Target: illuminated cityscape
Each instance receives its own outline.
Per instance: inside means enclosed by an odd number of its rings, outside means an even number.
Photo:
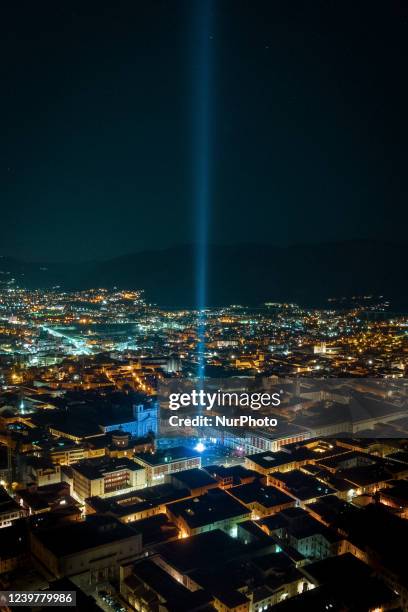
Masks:
[[[384,297],[354,297],[347,308],[330,299],[326,309],[305,309],[295,304],[267,303],[255,308],[236,305],[202,311],[164,310],[147,302],[143,290],[126,291],[99,289],[77,292],[24,290],[8,280],[0,289],[0,345],[1,375],[0,414],[1,504],[0,577],[6,589],[76,589],[87,604],[107,609],[164,610],[278,610],[317,609],[354,609],[356,587],[368,594],[361,609],[384,610],[408,600],[402,561],[405,550],[408,510],[408,421],[404,380],[408,365],[408,316],[391,312],[391,306]],[[271,414],[278,417],[278,427],[193,426],[169,427],[169,411],[160,402],[160,385],[191,379],[197,371],[199,329],[204,325],[206,381],[241,386],[245,380],[256,380],[262,387],[275,380],[285,389],[285,401]],[[351,385],[363,414],[352,419],[345,407]],[[347,576],[347,586],[338,587],[339,576]],[[229,577],[227,585],[221,575],[227,568]],[[208,413],[223,415],[221,406]],[[386,384],[387,397],[377,383]],[[262,409],[253,416],[272,413]]]

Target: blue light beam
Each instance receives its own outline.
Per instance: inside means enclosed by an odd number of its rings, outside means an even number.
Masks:
[[[211,198],[210,180],[211,130],[211,108],[210,99],[212,64],[212,34],[211,30],[212,16],[212,0],[196,0],[195,5],[197,24],[196,46],[197,52],[195,66],[196,111],[195,148],[195,191],[194,195],[196,218],[196,301],[198,314],[197,327],[197,373],[198,378],[201,384],[205,375],[205,309],[207,305],[208,291],[208,234]]]

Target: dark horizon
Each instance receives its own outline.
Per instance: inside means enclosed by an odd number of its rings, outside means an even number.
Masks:
[[[208,281],[205,306],[237,304],[252,305],[268,301],[291,302],[317,307],[327,305],[328,298],[336,298],[368,295],[381,296],[391,301],[396,310],[405,312],[408,307],[408,295],[404,282],[408,250],[408,242],[347,241],[334,243],[299,245],[288,247],[255,244],[220,246],[209,245],[207,249]],[[47,289],[58,286],[67,291],[85,290],[96,287],[145,290],[147,300],[166,308],[197,308],[196,293],[196,246],[190,245],[138,252],[106,260],[68,263],[28,262],[17,260],[0,260],[1,279],[6,282],[13,277],[16,286],[34,289]]]
[[[283,250],[287,249],[327,247],[333,245],[370,245],[374,244],[383,245],[390,245],[403,247],[408,245],[408,238],[402,238],[399,239],[383,237],[379,238],[375,237],[345,238],[339,238],[334,240],[314,241],[300,241],[284,244],[280,244],[276,242],[261,242],[253,241],[231,242],[212,242],[208,243],[208,249],[216,249],[231,248],[235,249],[244,248],[266,248]],[[136,250],[124,252],[119,252],[110,256],[102,256],[98,258],[70,259],[32,259],[11,255],[7,253],[0,252],[0,260],[12,260],[18,262],[30,264],[41,264],[78,266],[82,264],[101,264],[113,261],[151,253],[160,253],[187,249],[193,251],[197,251],[197,243],[193,241],[187,241],[169,245],[159,245],[155,247],[141,248]]]

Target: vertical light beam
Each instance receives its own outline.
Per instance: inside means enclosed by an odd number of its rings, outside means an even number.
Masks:
[[[198,314],[197,327],[197,372],[198,380],[202,383],[205,373],[205,309],[207,305],[208,291],[208,235],[211,191],[210,187],[211,111],[210,96],[212,65],[212,0],[196,0],[194,4],[196,21],[196,36],[195,43],[196,47],[195,78],[195,136],[195,176],[194,185],[195,190],[196,232],[196,302]]]

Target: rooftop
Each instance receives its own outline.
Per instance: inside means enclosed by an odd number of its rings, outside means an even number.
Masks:
[[[203,468],[206,472],[208,472],[212,477],[224,480],[225,479],[231,480],[233,485],[237,485],[241,484],[248,479],[259,479],[260,475],[256,472],[248,469],[241,465],[228,466],[218,465],[214,465],[210,465]]]
[[[271,508],[285,504],[291,503],[295,503],[294,499],[274,486],[265,486],[257,482],[236,486],[229,489],[229,494],[236,498],[244,504],[250,504],[256,502],[266,508]]]
[[[162,484],[133,491],[129,493],[121,494],[104,499],[98,496],[87,499],[87,504],[97,512],[108,512],[119,517],[128,516],[147,509],[153,509],[158,507],[181,499],[190,497],[190,492],[186,489],[177,489],[169,484]]]
[[[302,501],[335,493],[335,490],[311,476],[306,474],[299,470],[292,470],[294,471],[284,473],[278,472],[273,473],[271,477],[281,482],[288,491],[296,498]]]
[[[127,523],[127,524],[138,532],[142,534],[142,539],[143,547],[163,542],[178,536],[179,531],[175,525],[169,520],[166,514],[161,513],[156,515],[143,519]]]
[[[207,568],[215,565],[220,566],[228,562],[231,558],[245,554],[246,550],[244,546],[221,530],[218,529],[192,536],[188,538],[181,539],[165,543],[157,547],[157,552],[171,565],[183,573],[192,571],[201,568]]]
[[[214,489],[209,491],[204,495],[190,499],[182,500],[168,505],[168,509],[172,514],[178,518],[182,518],[187,525],[191,528],[196,528],[220,521],[228,520],[250,514],[249,510],[242,504],[233,498],[227,493],[220,489]]]
[[[358,508],[340,499],[334,495],[328,495],[311,504],[307,504],[309,509],[321,518],[321,520],[328,524],[333,524],[343,513],[352,511],[359,512]]]
[[[144,560],[134,564],[133,573],[125,580],[129,585],[137,587],[139,581],[157,594],[160,598],[166,600],[166,609],[178,610],[181,612],[187,612],[194,609],[199,604],[204,605],[209,603],[212,599],[210,595],[202,590],[194,592],[190,591],[174,579],[165,571],[151,560]]]
[[[98,516],[89,516],[86,521],[69,524],[51,529],[39,529],[34,532],[36,538],[57,557],[65,556],[78,553],[83,551],[126,539],[137,536],[135,531],[112,517]]]
[[[275,468],[290,463],[311,460],[317,458],[317,454],[305,446],[288,450],[282,450],[275,452],[269,451],[248,455],[246,458],[257,465],[264,469]]]
[[[94,459],[90,459],[81,461],[72,466],[73,470],[84,476],[86,479],[93,480],[102,478],[107,474],[124,470],[135,471],[143,469],[142,466],[127,458],[114,459],[98,458]]]
[[[164,450],[157,451],[154,453],[141,453],[137,455],[136,459],[152,467],[153,467],[167,463],[171,463],[179,461],[197,458],[201,456],[199,452],[183,446],[175,447]]]
[[[213,485],[214,486],[218,485],[218,481],[214,478],[209,475],[205,470],[197,468],[192,468],[194,469],[184,470],[176,473],[172,475],[172,480],[176,480],[180,483],[186,488],[190,489],[194,489]]]

